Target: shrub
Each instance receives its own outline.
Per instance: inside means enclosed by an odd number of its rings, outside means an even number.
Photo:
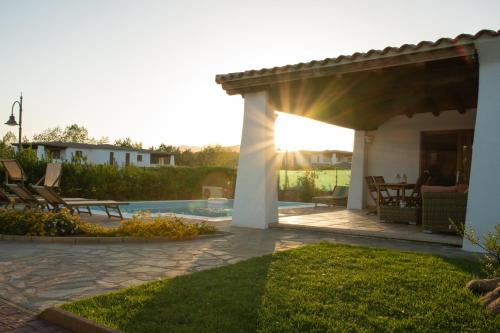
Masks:
[[[495,233],[490,232],[483,236],[483,240],[479,239],[475,234],[471,225],[467,230],[462,224],[455,224],[450,218],[450,222],[461,236],[468,240],[472,244],[478,246],[485,251],[485,255],[481,257],[481,262],[483,270],[489,278],[500,277],[500,224],[495,224]]]
[[[153,217],[147,212],[141,212],[133,215],[130,220],[123,220],[118,228],[109,228],[87,223],[82,223],[81,228],[82,232],[90,236],[115,237],[125,237],[129,236],[136,237],[144,237],[148,238],[155,237],[167,237],[174,240],[193,239],[202,234],[212,234],[216,232],[216,228],[205,223],[186,223],[183,219],[173,216],[162,216],[158,215]]]
[[[297,187],[299,191],[299,196],[302,201],[306,202],[310,202],[315,193],[315,180],[317,177],[314,172],[306,171],[305,173],[297,178]]]
[[[191,239],[196,238],[198,235],[215,233],[216,228],[205,223],[187,223],[183,219],[172,216],[159,216],[152,217],[148,212],[143,212],[136,214],[129,220],[123,220],[118,228],[112,228],[84,222],[80,220],[79,216],[70,214],[68,210],[64,209],[59,212],[46,212],[35,210],[23,210],[19,211],[11,209],[0,209],[0,234],[17,235],[46,236],[73,236],[77,235],[82,236],[125,237],[129,236],[138,237],[167,237],[174,240]]]
[[[18,211],[10,209],[0,209],[0,234],[21,235],[44,236],[62,236],[75,235],[79,233],[79,225],[80,221],[78,216],[71,215],[68,210],[62,210],[59,212],[47,212],[32,210],[24,210]]]

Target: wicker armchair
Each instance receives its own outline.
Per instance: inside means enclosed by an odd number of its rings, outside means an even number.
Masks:
[[[424,192],[422,195],[422,226],[424,231],[437,232],[457,233],[449,221],[450,218],[456,225],[464,225],[465,221],[467,201],[467,194],[453,192],[449,193],[433,192]]]

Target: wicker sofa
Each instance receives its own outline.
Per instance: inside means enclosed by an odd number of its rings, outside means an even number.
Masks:
[[[463,225],[465,221],[467,202],[467,193],[453,192],[446,193],[436,192],[422,192],[422,226],[424,231],[431,232],[439,232],[456,233],[455,229],[448,220],[451,219],[454,223]]]

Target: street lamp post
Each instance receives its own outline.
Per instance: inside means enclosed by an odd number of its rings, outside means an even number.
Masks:
[[[19,142],[18,150],[19,152],[22,148],[22,104],[23,98],[21,93],[20,99],[15,101],[12,105],[11,112],[9,119],[5,124],[11,126],[19,126],[19,131],[18,144]],[[19,124],[16,120],[13,111],[14,113],[14,107],[17,103],[19,107]]]

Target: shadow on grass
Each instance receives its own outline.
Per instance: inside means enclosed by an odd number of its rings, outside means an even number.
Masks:
[[[472,275],[478,274],[479,263],[470,261],[402,251],[321,243],[314,245],[252,259],[232,265],[208,270],[164,281],[155,282],[71,304],[72,311],[126,332],[323,332],[327,331],[386,332],[500,332],[500,318],[492,318],[477,300],[463,286]]]
[[[205,332],[253,332],[257,330],[258,313],[261,303],[261,299],[265,291],[268,271],[272,261],[272,255],[252,259],[227,267],[206,270],[195,274],[178,277],[162,283],[155,283],[150,286],[146,299],[141,300],[127,299],[138,306],[137,310],[133,305],[126,321],[120,323],[119,328],[125,332],[189,332],[198,331],[202,327]]]

